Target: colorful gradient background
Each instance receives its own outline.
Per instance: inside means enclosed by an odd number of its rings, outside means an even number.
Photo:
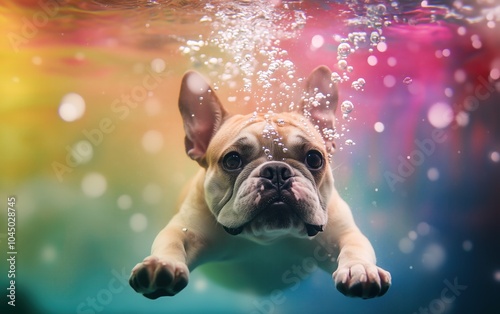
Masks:
[[[403,2],[397,7],[388,2],[381,20],[392,22],[382,27],[386,45],[358,50],[347,58],[353,69],[350,80],[339,85],[342,100],[350,99],[355,107],[334,158],[336,186],[350,205],[357,223],[375,247],[379,264],[393,274],[393,285],[386,296],[372,300],[348,299],[336,291],[329,275],[317,270],[309,272],[296,291],[286,290],[278,305],[269,298],[234,292],[209,282],[198,269],[193,272],[189,286],[177,296],[151,301],[135,293],[125,282],[132,267],[148,255],[153,238],[173,214],[179,192],[198,166],[184,154],[182,126],[176,103],[182,74],[193,67],[213,79],[222,100],[239,95],[237,90],[217,79],[212,70],[181,49],[189,40],[210,39],[213,23],[201,23],[205,3],[187,4],[182,1],[129,1],[125,2],[31,1],[3,1],[0,7],[0,196],[1,206],[0,247],[7,256],[7,197],[16,196],[17,221],[16,240],[16,308],[7,305],[7,261],[3,256],[0,263],[1,313],[418,313],[427,308],[432,313],[497,313],[500,309],[500,20],[498,1],[429,2],[414,4]],[[337,1],[273,1],[282,12],[300,11],[308,18],[295,37],[272,43],[287,52],[299,76],[306,76],[314,67],[325,64],[336,71],[338,38],[346,38],[350,32],[374,30],[366,25],[367,5],[347,5]],[[65,121],[59,112],[63,98],[70,93],[81,95],[85,104],[84,114],[73,122]],[[157,83],[146,98],[128,111],[114,104],[144,85],[144,80]],[[447,281],[464,286],[450,302],[444,303],[441,297]],[[203,51],[210,57],[231,60],[231,53],[210,45]],[[427,155],[414,141],[429,142],[436,130],[444,132]],[[227,101],[228,111],[253,112],[253,107]],[[353,79],[363,77],[366,82],[363,92],[350,88]],[[412,170],[401,165],[411,161],[417,164]],[[354,141],[355,145],[342,144],[347,139]],[[86,141],[89,131],[94,141]],[[397,175],[400,181],[387,181]],[[106,130],[97,136],[100,126]]]

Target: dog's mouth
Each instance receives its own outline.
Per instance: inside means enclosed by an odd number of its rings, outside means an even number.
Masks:
[[[231,235],[235,235],[233,236],[240,234],[243,230],[246,224],[236,228],[232,228],[224,226],[223,227],[225,231]]]
[[[316,225],[305,223],[304,223],[308,237],[312,237],[323,231],[323,226],[321,225]],[[223,227],[225,231],[231,235],[235,236],[241,234],[247,224],[241,226],[236,228],[232,228],[224,226]]]
[[[235,236],[241,234],[247,226],[248,226],[253,222],[258,219],[257,223],[268,226],[274,230],[286,229],[290,228],[292,224],[298,225],[300,221],[298,217],[289,216],[294,214],[289,212],[288,205],[280,201],[273,203],[264,210],[249,221],[238,227],[231,227],[223,226],[224,230],[229,234]],[[323,231],[323,225],[317,225],[303,222],[304,229],[308,236],[312,237]]]

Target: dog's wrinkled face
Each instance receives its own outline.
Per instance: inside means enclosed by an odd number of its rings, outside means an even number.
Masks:
[[[220,130],[214,137],[207,151],[207,159],[208,165],[205,186],[207,203],[219,222],[232,234],[241,234],[260,239],[268,239],[291,233],[299,236],[316,235],[327,222],[326,206],[333,182],[327,154],[322,138],[302,116],[296,113],[283,113],[266,116],[235,116],[226,121]]]
[[[265,242],[287,235],[303,237],[316,235],[327,224],[327,205],[333,185],[333,180],[329,160],[328,144],[318,131],[322,126],[333,127],[333,113],[336,107],[337,97],[335,86],[330,83],[330,71],[323,67],[314,71],[308,81],[306,100],[293,112],[229,116],[223,108],[214,93],[198,74],[191,72],[186,75],[181,88],[180,106],[186,132],[186,149],[189,156],[196,160],[206,169],[205,184],[205,200],[218,221],[229,234],[245,236],[259,242]],[[304,109],[309,117],[304,116]],[[314,124],[309,120],[316,120]]]

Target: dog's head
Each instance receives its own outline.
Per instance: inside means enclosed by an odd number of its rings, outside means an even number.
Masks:
[[[179,104],[186,134],[185,145],[187,154],[206,169],[204,186],[206,202],[217,220],[230,235],[245,235],[254,240],[264,242],[286,235],[292,235],[302,237],[313,236],[322,231],[327,222],[327,204],[334,184],[329,161],[332,145],[334,114],[338,101],[337,87],[331,82],[331,71],[325,67],[320,67],[313,71],[307,80],[304,96],[292,111],[280,113],[252,114],[244,116],[228,114],[207,82],[196,72],[187,72],[182,81]]]

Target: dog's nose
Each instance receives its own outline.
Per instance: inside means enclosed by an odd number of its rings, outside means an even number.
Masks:
[[[293,176],[293,171],[290,166],[285,163],[281,162],[268,162],[260,171],[260,176],[264,178],[269,179],[274,185],[281,186],[290,178]]]

